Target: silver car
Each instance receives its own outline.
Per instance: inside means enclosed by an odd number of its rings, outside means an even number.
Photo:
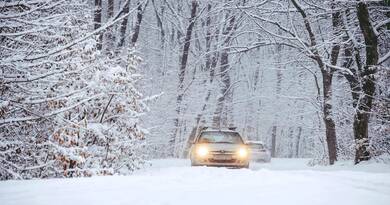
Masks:
[[[191,166],[221,166],[226,167],[249,168],[249,151],[247,147],[239,133],[235,131],[231,130],[203,130],[195,139],[192,145],[190,152]]]
[[[247,144],[250,150],[250,159],[251,161],[260,162],[270,162],[271,160],[271,156],[270,152],[267,147],[263,142],[259,141],[249,141],[245,144]]]

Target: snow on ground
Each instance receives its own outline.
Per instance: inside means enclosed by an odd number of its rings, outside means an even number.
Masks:
[[[386,205],[390,204],[390,166],[373,163],[369,163],[357,166],[353,166],[348,163],[340,163],[332,167],[310,167],[306,165],[308,159],[274,159],[268,164],[252,164],[250,169],[234,169],[203,167],[189,167],[189,160],[169,159],[162,160],[152,160],[153,166],[147,169],[139,171],[130,176],[115,176],[84,178],[17,181],[0,181],[0,204],[5,205],[15,204],[20,205],[53,205],[85,204],[92,205],[101,205],[105,204],[114,205],[181,205],[220,204],[233,205],[268,204],[277,205],[296,204],[303,205],[332,204],[353,205],[366,204]]]

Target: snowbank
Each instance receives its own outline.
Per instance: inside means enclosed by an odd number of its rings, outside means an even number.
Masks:
[[[97,205],[104,204],[154,205],[158,204],[165,205],[234,204],[271,204],[275,205],[298,204],[303,205],[355,204],[353,205],[366,204],[387,205],[390,201],[390,176],[389,167],[385,165],[369,164],[354,167],[348,164],[339,164],[331,168],[327,167],[310,167],[306,165],[306,159],[299,160],[283,159],[275,159],[269,164],[253,164],[251,169],[235,169],[200,167],[189,167],[189,160],[166,159],[168,160],[153,160],[153,166],[143,171],[138,171],[132,176],[116,176],[64,179],[17,181],[6,181],[0,182],[0,201],[2,205],[29,204],[49,205],[90,204]]]

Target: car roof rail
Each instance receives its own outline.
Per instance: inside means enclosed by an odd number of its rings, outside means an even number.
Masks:
[[[236,131],[237,127],[228,127],[228,129],[232,131]]]
[[[219,127],[215,127],[205,126],[204,127],[200,127],[200,131],[203,131],[211,129],[212,130],[223,130],[236,131],[237,127],[233,126],[223,128]]]
[[[203,126],[205,127],[201,127],[201,130],[205,130],[209,128],[208,126]]]

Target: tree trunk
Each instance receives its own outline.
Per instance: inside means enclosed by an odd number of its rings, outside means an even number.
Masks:
[[[179,130],[180,130],[179,125],[179,120],[181,112],[181,104],[183,99],[184,91],[184,82],[186,69],[188,58],[189,51],[191,43],[191,39],[193,28],[195,24],[195,20],[198,4],[199,3],[195,0],[192,1],[191,10],[191,16],[189,20],[189,24],[187,28],[186,33],[183,49],[182,55],[180,61],[179,76],[178,95],[176,99],[176,113],[177,117],[174,120],[174,129],[175,129],[172,136],[170,140],[170,143],[173,148],[173,153],[175,152],[175,148],[176,140]]]
[[[211,66],[211,56],[212,54],[210,53],[211,47],[212,38],[211,25],[211,13],[212,5],[209,3],[207,6],[207,10],[206,27],[206,38],[205,36],[206,44],[206,56],[205,54],[206,61],[205,66],[206,70],[210,70]]]
[[[379,54],[378,53],[378,40],[370,21],[370,18],[366,2],[359,2],[357,8],[357,14],[359,22],[359,25],[364,37],[366,54],[366,64],[364,67],[362,72],[360,72],[362,81],[362,87],[363,95],[360,101],[354,120],[354,130],[356,145],[355,163],[366,160],[370,159],[370,154],[368,148],[369,144],[368,135],[368,126],[370,115],[372,108],[373,98],[375,94],[375,74],[377,70],[376,66],[378,63]]]
[[[322,62],[318,59],[319,64],[321,68],[323,84],[323,111],[324,117],[323,115],[325,125],[326,133],[327,149],[328,147],[329,164],[332,165],[337,161],[337,142],[335,124],[332,114],[332,84],[334,69],[329,67],[328,68],[324,67]],[[335,36],[339,35],[341,26],[341,15],[339,11],[332,13],[332,23],[334,37]],[[330,60],[331,61],[331,65],[336,66],[337,64],[340,51],[340,46],[338,42],[333,42],[332,44]],[[333,6],[332,4],[332,9],[334,9]]]
[[[112,27],[108,29],[105,34],[105,49],[106,53],[110,53],[108,52],[115,50],[114,45],[115,47],[115,37],[114,30],[116,30]],[[115,0],[108,0],[107,17],[109,19],[113,17],[114,15],[114,8]]]
[[[214,113],[213,118],[213,126],[218,128],[222,125],[226,127],[228,124],[227,116],[222,116],[225,114],[227,115],[228,114],[223,111],[227,112],[226,107],[226,103],[227,99],[231,93],[231,87],[230,89],[231,84],[229,72],[229,61],[227,49],[221,52],[220,63],[220,71],[221,79],[223,84],[221,90],[220,96],[217,101],[217,107]]]
[[[390,7],[390,0],[384,0],[383,2],[383,6]],[[390,30],[390,23],[389,21],[386,25],[386,29],[389,30]],[[389,9],[387,13],[386,11],[386,15],[390,20],[390,13]]]
[[[147,6],[149,1],[148,0],[143,8],[143,6],[139,1],[137,4],[137,18],[136,23],[133,34],[131,40],[131,45],[132,47],[135,46],[136,42],[137,42],[140,30],[143,17],[144,12]]]
[[[259,80],[260,72],[260,68],[257,68],[254,73],[253,81],[253,85],[250,86],[250,92],[249,90],[250,96],[249,94],[250,99],[247,105],[246,115],[246,119],[245,134],[247,136],[248,140],[254,140],[257,138],[257,134],[255,130],[255,128],[257,124],[254,119],[256,117],[255,105],[254,106],[255,93],[256,93]]]
[[[214,80],[215,69],[217,64],[217,59],[215,59],[215,55],[218,55],[218,52],[214,51],[216,52],[211,53],[211,43],[213,38],[211,30],[211,18],[210,13],[212,6],[211,4],[208,4],[207,8],[208,16],[207,14],[206,25],[206,31],[207,29],[205,41],[206,39],[206,48],[205,65],[205,69],[209,71],[209,80],[205,79],[202,83],[206,84],[208,80],[207,93],[208,94],[206,94],[202,108],[199,114],[197,115],[196,120],[196,127],[199,127],[200,123],[205,123],[205,118],[203,121],[202,119],[211,95],[211,87]],[[216,33],[215,36],[216,41],[218,41],[218,33]]]
[[[295,151],[295,157],[298,158],[300,153],[299,150],[300,152],[300,144],[302,132],[302,128],[300,125],[298,128],[298,132],[297,137]]]
[[[96,30],[101,27],[102,21],[102,1],[100,0],[95,0],[94,3],[95,8],[94,11],[94,30]],[[103,49],[102,48],[103,35],[100,33],[98,34],[97,45],[97,49],[99,50]]]
[[[324,62],[320,56],[319,50],[317,48],[316,36],[312,28],[311,23],[306,13],[296,1],[297,0],[291,0],[292,3],[297,10],[301,15],[303,19],[304,24],[310,40],[310,51],[314,54],[310,57],[317,62],[318,65],[322,74],[323,92],[323,118],[325,126],[326,132],[326,138],[328,150],[329,162],[332,166],[336,160],[337,162],[337,141],[334,121],[332,117],[332,88],[333,68],[327,67]],[[333,35],[338,36],[340,29],[340,24],[341,20],[339,11],[335,11],[337,12],[332,13],[332,17]],[[339,57],[340,46],[338,42],[333,42],[332,44],[330,60],[333,66],[337,65],[338,55]],[[332,4],[332,10],[334,7]]]
[[[295,146],[294,148],[294,138],[295,140],[294,133],[294,127],[288,127],[288,149],[289,147],[288,154],[288,158],[293,158],[294,156],[295,151],[294,150]]]
[[[123,20],[120,27],[120,31],[119,35],[120,35],[118,46],[118,49],[124,46],[126,34],[128,21],[129,16],[128,16],[123,19]],[[130,1],[127,1],[123,9],[123,13],[125,14],[129,13],[130,3]]]
[[[282,64],[281,60],[282,56],[282,45],[277,45],[276,48],[276,52],[277,60],[276,58],[277,63],[276,76],[277,79],[276,84],[276,103],[278,103],[280,98],[283,75],[282,72],[282,68],[281,64]],[[276,146],[277,130],[279,118],[279,113],[280,112],[276,111],[274,116],[272,129],[271,140],[271,157],[276,157]],[[278,32],[280,35],[280,30]]]
[[[276,157],[276,140],[277,126],[273,126],[272,128],[271,141],[271,157],[274,157],[272,158]]]
[[[355,163],[359,163],[360,161],[369,160],[370,158],[370,153],[368,149],[369,144],[368,137],[368,130],[369,114],[364,112],[358,111],[357,112],[354,117],[354,121],[353,126],[355,139],[356,147],[355,159]]]
[[[333,72],[328,72],[324,70],[322,71],[323,83],[323,119],[325,124],[326,132],[326,139],[328,151],[329,161],[330,165],[333,165],[336,160],[337,162],[337,145],[336,134],[335,125],[334,121],[332,117],[332,84]]]
[[[152,0],[152,3],[156,17],[157,23],[158,28],[159,26],[160,32],[161,48],[164,49],[165,45],[165,31],[163,25],[164,9],[165,11],[164,5],[161,6],[161,14],[159,13],[156,5],[155,0]],[[164,4],[164,2],[160,2],[163,4]]]
[[[220,60],[220,74],[223,85],[222,86],[220,96],[217,101],[217,105],[213,117],[213,127],[221,127],[221,125],[228,126],[229,124],[228,115],[231,111],[226,107],[227,101],[232,101],[232,94],[231,81],[229,73],[229,49],[225,48],[221,51]],[[235,16],[230,17],[228,26],[224,29],[222,33],[222,37],[226,39],[223,42],[222,47],[228,47],[231,41],[232,33],[236,29],[235,20]],[[226,15],[226,20],[229,19],[229,15]],[[232,123],[232,117],[230,123]],[[224,111],[225,108],[225,113]]]

